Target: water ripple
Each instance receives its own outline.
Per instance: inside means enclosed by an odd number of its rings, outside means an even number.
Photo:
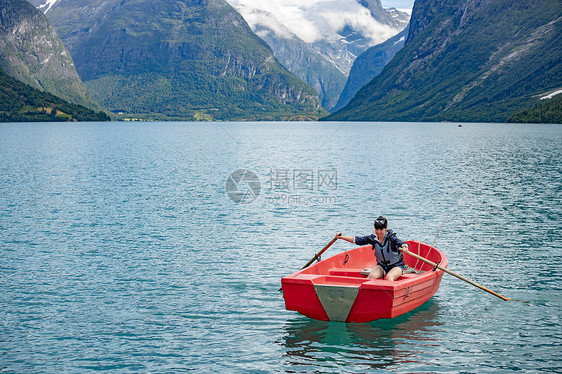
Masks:
[[[562,297],[560,292],[562,231],[562,130],[555,125],[430,124],[384,123],[238,123],[62,124],[0,124],[0,290],[0,372],[191,372],[415,372],[445,372],[560,371]],[[505,302],[446,275],[436,296],[415,311],[394,319],[355,324],[315,321],[284,309],[279,278],[300,268],[340,230],[349,235],[371,233],[373,216],[385,215],[401,238],[433,242],[444,221],[436,245],[448,254],[449,268],[508,297],[529,302]],[[236,206],[224,192],[226,177],[239,167],[255,171],[263,186],[256,202]],[[337,171],[337,184],[332,190],[318,184],[319,171]],[[316,183],[305,189],[292,182],[296,171],[311,173]],[[272,188],[272,173],[286,172],[290,182],[282,192]],[[327,255],[352,247],[348,243],[336,242]]]

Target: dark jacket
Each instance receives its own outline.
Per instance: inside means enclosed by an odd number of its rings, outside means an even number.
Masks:
[[[395,266],[404,266],[403,255],[398,249],[405,243],[401,240],[397,238],[395,233],[389,228],[382,244],[380,243],[375,234],[359,237],[355,237],[355,243],[358,245],[371,245],[375,252],[375,256],[377,260],[377,264],[382,266],[391,268]]]

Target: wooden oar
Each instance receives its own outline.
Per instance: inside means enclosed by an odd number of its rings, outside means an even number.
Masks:
[[[433,266],[435,268],[439,269],[464,281],[491,294],[505,301],[518,301],[520,300],[511,299],[507,298],[492,291],[466,278],[447,269],[442,267],[435,263],[407,250],[403,250],[402,248],[399,248],[400,251]]]
[[[338,233],[323,249],[319,252],[306,264],[301,268],[301,270],[306,268],[311,265],[314,261],[318,259],[319,260],[321,255],[336,241],[341,234],[342,233]]]
[[[320,256],[336,241],[341,234],[342,233],[338,233],[331,241],[306,264],[301,268],[301,270],[306,268],[311,265],[314,261],[315,260],[320,260]],[[280,291],[283,289],[281,288],[278,290]]]

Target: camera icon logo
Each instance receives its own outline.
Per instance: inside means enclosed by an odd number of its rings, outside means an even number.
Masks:
[[[256,200],[261,191],[261,184],[258,176],[253,171],[246,169],[238,169],[230,174],[226,179],[225,190],[230,200],[237,204],[248,204]]]

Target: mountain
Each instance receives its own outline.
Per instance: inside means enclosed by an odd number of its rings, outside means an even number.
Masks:
[[[403,48],[409,28],[408,27],[401,32],[383,43],[379,44],[368,49],[359,56],[355,61],[352,67],[345,86],[340,95],[337,104],[333,109],[334,112],[344,108],[360,89],[375,77],[382,72],[383,68],[389,63],[399,50]]]
[[[85,87],[77,73],[70,55],[43,13],[38,10],[25,0],[1,0],[0,5],[0,68],[9,75],[37,89],[49,92],[70,102],[93,108],[100,109],[89,96]]]
[[[53,121],[107,121],[110,119],[105,113],[101,112],[97,113],[90,109],[79,105],[70,103],[51,94],[34,88],[8,75],[0,69],[0,122]]]
[[[361,89],[345,108],[327,117],[328,120],[441,121],[480,121],[503,122],[514,113],[538,104],[539,98],[546,93],[562,88],[561,48],[562,44],[562,2],[558,0],[537,0],[532,2],[505,0],[416,0],[411,18],[409,34],[404,47],[385,68],[382,73]]]
[[[387,25],[392,27],[396,27],[396,25],[401,25],[403,29],[409,23],[410,17],[407,13],[400,11],[395,8],[383,8],[382,4],[380,0],[357,0],[358,3],[367,9],[368,9],[373,19],[382,24]]]
[[[53,4],[47,13],[74,59],[78,72],[95,99],[119,116],[151,119],[224,120],[305,119],[317,118],[325,113],[314,90],[279,64],[267,44],[254,34],[240,15],[223,0],[60,0]]]
[[[334,107],[346,81],[346,76],[333,64],[313,48],[300,39],[295,36],[290,38],[280,38],[269,29],[257,27],[253,30],[259,36],[271,47],[280,63],[291,72],[309,84],[318,93],[322,105],[326,110],[330,110]]]
[[[294,34],[274,17],[260,10],[251,10],[252,14],[260,13],[261,19],[268,19],[268,24],[257,23],[253,24],[253,31],[270,46],[279,62],[291,72],[309,84],[319,95],[323,107],[328,110],[334,107],[347,79],[345,74],[336,66],[323,55]]]
[[[313,87],[319,94],[324,108],[330,110],[334,107],[344,86],[352,65],[356,57],[372,46],[381,43],[404,29],[409,22],[409,14],[392,9],[384,9],[380,0],[363,0],[317,1],[286,4],[280,0],[263,1],[253,0],[228,0],[246,20],[254,32],[269,44],[278,60],[290,71]]]
[[[547,123],[562,124],[562,96],[560,89],[555,97],[541,98],[541,103],[537,104],[535,107],[518,112],[508,118],[507,122],[518,123]]]

